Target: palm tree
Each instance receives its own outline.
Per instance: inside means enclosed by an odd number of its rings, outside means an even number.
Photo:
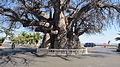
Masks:
[[[21,32],[20,34],[11,38],[10,40],[16,44],[20,45],[24,45],[31,46],[29,45],[34,46],[39,42],[37,41],[41,40],[42,36],[41,37],[40,33],[37,33],[29,34],[25,32]]]

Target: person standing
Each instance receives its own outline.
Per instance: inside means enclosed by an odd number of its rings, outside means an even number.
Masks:
[[[13,43],[12,42],[11,49],[14,49],[15,48],[15,44]]]

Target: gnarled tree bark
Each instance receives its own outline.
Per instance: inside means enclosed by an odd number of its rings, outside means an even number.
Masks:
[[[76,0],[18,0],[14,0],[13,3],[17,4],[13,6],[17,8],[17,10],[14,10],[10,8],[6,8],[5,6],[0,5],[0,14],[8,17],[10,22],[20,22],[23,26],[24,27],[29,27],[33,26],[34,27],[36,32],[40,32],[44,33],[44,36],[41,47],[44,48],[50,46],[49,48],[54,48],[58,49],[63,48],[76,48],[74,49],[80,48],[80,43],[79,36],[85,33],[94,33],[101,32],[105,25],[110,23],[102,22],[109,18],[105,16],[114,15],[110,13],[114,13],[112,12],[116,10],[116,12],[120,12],[120,8],[119,5],[111,4],[112,1],[106,0],[77,0],[77,3]],[[18,2],[18,4],[15,3]],[[110,9],[111,7],[112,9]],[[112,11],[110,10],[114,10]],[[105,14],[106,13],[108,14]]]

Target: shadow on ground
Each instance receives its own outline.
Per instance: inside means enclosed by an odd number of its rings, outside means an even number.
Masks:
[[[9,48],[3,48],[5,49],[0,49],[0,65],[3,64],[5,64],[10,63],[14,65],[19,61],[15,61],[17,57],[18,60],[22,60],[20,62],[24,64],[25,62],[25,64],[29,64],[31,62],[29,60],[35,57],[41,58],[49,56],[47,54],[37,53],[35,52],[37,51],[36,48],[17,48],[13,49]],[[115,52],[117,51],[113,50],[109,49],[111,50],[105,51],[97,50],[99,51],[95,50],[91,50],[90,53],[91,54],[83,54],[75,56],[62,56],[56,55],[58,56],[51,56],[53,57],[57,57],[62,59],[66,61],[71,61],[70,57],[80,59],[86,59],[86,57],[90,57],[101,58],[109,57],[107,56],[115,54],[120,54],[120,52]],[[28,59],[22,55],[26,55],[26,56],[31,58],[29,59]],[[22,56],[17,56],[19,54]],[[30,57],[31,56],[33,57]]]
[[[4,56],[13,55],[21,53],[24,53],[31,52],[31,53],[36,51],[36,49],[34,48],[17,48],[13,49],[9,48],[3,48],[5,49],[0,49],[0,56]]]
[[[98,51],[92,51],[89,53],[101,54],[113,54],[113,52],[104,52],[100,51],[102,52]]]
[[[26,66],[28,67],[30,63],[34,61],[34,59],[33,61],[34,57],[45,57],[45,54],[44,56],[40,55],[42,56],[37,56],[36,52],[36,48],[17,48],[13,49],[9,48],[4,48],[0,49],[0,67],[16,67],[18,65],[19,66],[23,66],[21,65]],[[11,65],[13,66],[8,66]]]
[[[38,57],[42,58],[43,57],[47,57],[49,55],[45,54],[36,53],[36,50],[38,49],[34,48],[17,48],[13,49],[9,48],[3,48],[5,49],[0,49],[0,59],[2,59],[2,57],[6,57],[11,63],[11,59],[12,57],[16,58],[18,57],[14,57],[18,54],[21,54],[34,57]],[[60,56],[56,55],[58,56],[51,56],[54,57],[58,57],[66,61],[71,61],[66,57],[68,56]],[[28,59],[25,60],[24,56],[23,59],[21,56],[22,59],[26,61]],[[18,58],[20,58],[19,56]],[[8,62],[8,61],[7,60],[7,62]],[[3,63],[3,62],[2,61],[2,63]],[[0,64],[1,64],[1,63],[0,62]]]
[[[92,54],[85,54],[87,55],[81,55],[85,57],[85,56],[89,57],[93,57],[102,58],[108,57],[104,55]]]

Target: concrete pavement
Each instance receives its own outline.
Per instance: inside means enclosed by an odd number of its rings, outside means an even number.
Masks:
[[[26,58],[31,61],[28,62],[27,60],[28,64],[24,65],[26,64],[19,64],[14,66],[17,67],[25,67],[23,66],[28,67],[28,66],[31,67],[120,67],[120,53],[116,52],[115,53],[116,49],[114,48],[107,48],[99,47],[95,47],[93,48],[88,48],[89,52],[89,54],[76,56],[65,57],[63,56],[54,57],[46,56],[36,56],[30,53],[21,54],[21,52],[19,55],[19,53],[14,56],[17,56]],[[12,67],[15,65],[10,64],[6,64],[6,67]],[[21,60],[19,59],[20,60],[15,60],[17,61]]]

